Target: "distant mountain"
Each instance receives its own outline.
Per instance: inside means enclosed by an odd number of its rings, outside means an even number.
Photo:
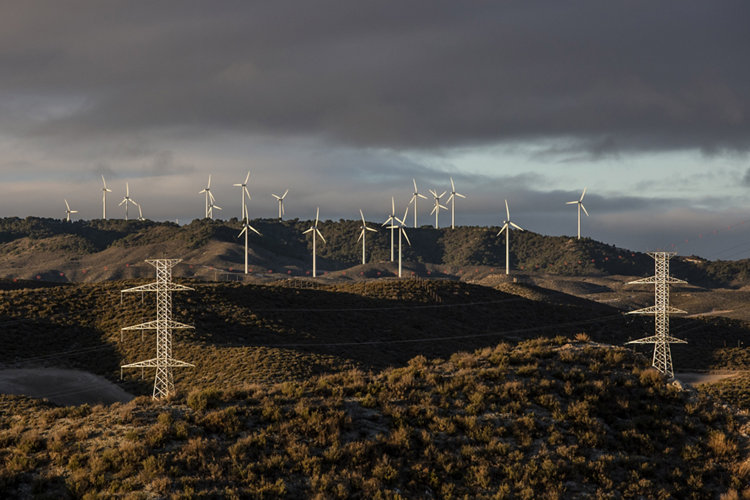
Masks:
[[[56,281],[86,281],[143,276],[138,270],[144,258],[165,256],[182,258],[193,266],[194,273],[204,269],[239,270],[244,262],[242,240],[237,239],[242,223],[235,218],[228,221],[196,220],[183,226],[168,222],[109,220],[78,221],[71,223],[49,218],[0,218],[0,275],[8,278]],[[653,260],[646,254],[616,247],[587,238],[581,239],[516,231],[511,236],[511,264],[520,273],[542,273],[567,276],[581,276],[601,274],[644,276],[653,273]],[[442,266],[438,271],[444,274],[459,274],[464,267],[479,266],[499,272],[505,265],[504,237],[497,237],[498,227],[459,227],[453,230],[424,226],[407,230],[412,246],[402,243],[404,260],[424,269]],[[305,275],[311,266],[311,240],[301,233],[311,225],[309,221],[293,220],[257,219],[250,223],[262,233],[262,237],[250,234],[250,264],[258,270],[272,269],[294,275]],[[318,268],[329,271],[341,271],[361,263],[361,244],[357,240],[360,224],[358,220],[321,221],[319,226],[327,242],[318,246]],[[679,257],[672,262],[673,275],[703,286],[739,286],[750,283],[750,260],[712,262],[696,257]],[[387,263],[390,259],[390,232],[382,227],[377,233],[368,233],[367,250],[369,263]]]

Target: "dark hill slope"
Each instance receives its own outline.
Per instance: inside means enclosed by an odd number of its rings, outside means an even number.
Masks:
[[[706,398],[668,386],[656,372],[644,369],[644,360],[624,349],[558,340],[526,342],[515,347],[503,343],[474,353],[457,353],[446,361],[416,357],[404,367],[373,374],[354,371],[272,386],[258,385],[196,391],[159,406],[142,397],[124,406],[56,408],[19,398],[0,398],[0,441],[3,445],[0,487],[6,497],[42,496],[50,498],[115,496],[277,498],[720,498],[737,498],[750,479],[742,421]]]
[[[458,351],[484,347],[504,340],[513,342],[536,337],[572,336],[582,332],[596,340],[617,345],[653,332],[652,321],[626,315],[608,306],[522,284],[506,284],[502,291],[457,281],[437,280],[386,280],[327,285],[301,280],[289,280],[270,285],[192,282],[196,292],[174,293],[174,317],[197,328],[175,333],[174,353],[177,358],[196,364],[197,369],[176,370],[177,385],[199,387],[253,382],[291,380],[354,368],[373,370],[402,365],[414,356],[447,357]],[[130,282],[66,285],[45,289],[0,291],[0,337],[3,341],[0,364],[7,366],[47,366],[79,368],[119,381],[119,365],[154,357],[154,333],[124,332],[121,339],[120,328],[154,319],[154,296],[120,295],[120,290],[143,282]],[[750,359],[734,356],[732,346],[748,335],[744,324],[719,318],[684,319],[674,324],[674,332],[691,343],[674,347],[675,364],[680,368],[749,367]],[[137,394],[149,394],[151,378],[141,382],[133,371],[126,376],[125,388]]]
[[[122,267],[126,264],[131,265],[148,256],[157,257],[164,255],[185,257],[194,267],[194,275],[203,266],[239,269],[244,260],[243,250],[237,237],[241,224],[235,219],[227,221],[196,220],[185,226],[147,221],[97,220],[66,223],[52,219],[26,218],[0,218],[0,275],[13,278],[34,278],[37,274],[44,279],[81,281],[135,277],[139,275]],[[511,259],[518,270],[573,276],[612,274],[643,276],[653,273],[653,262],[649,256],[587,239],[545,236],[530,232],[515,232],[511,244]],[[424,226],[408,230],[412,246],[404,245],[404,259],[411,262],[449,266],[453,272],[467,266],[503,267],[505,262],[504,239],[495,236],[499,228],[469,227],[437,230]],[[253,266],[283,268],[302,274],[310,268],[311,240],[301,233],[311,225],[309,221],[260,219],[251,222],[264,236],[250,236],[250,261]],[[320,228],[328,243],[318,246],[319,269],[340,270],[360,263],[361,247],[357,240],[360,222],[342,220],[338,222],[321,221]],[[710,262],[695,258],[685,259],[677,258],[672,265],[673,274],[702,286],[735,285],[750,282],[750,261]],[[368,262],[384,262],[390,260],[390,235],[385,228],[368,236]]]

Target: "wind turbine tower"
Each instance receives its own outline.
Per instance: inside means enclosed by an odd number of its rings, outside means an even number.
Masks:
[[[66,222],[71,222],[71,214],[77,213],[79,212],[75,210],[71,210],[67,200],[63,200],[65,201],[66,209]]]
[[[394,217],[390,227],[392,230],[394,229],[398,230],[399,234],[398,249],[398,277],[401,278],[402,276],[402,236],[406,239],[407,243],[411,246],[410,242],[407,235],[405,231],[405,223],[408,213],[409,208],[408,204],[402,220]]]
[[[671,336],[669,332],[669,314],[683,314],[687,312],[673,307],[671,307],[669,299],[669,284],[687,283],[684,281],[670,276],[669,265],[670,258],[676,254],[673,252],[648,252],[655,259],[655,275],[650,277],[629,282],[628,284],[655,284],[655,305],[645,308],[629,312],[628,314],[646,314],[655,316],[655,335],[628,342],[626,344],[643,344],[650,343],[654,344],[654,350],[652,362],[652,366],[671,379],[674,378],[674,374],[671,355],[670,343],[688,343],[685,341]]]
[[[439,196],[435,190],[428,190],[433,195],[434,201],[434,206],[431,214],[435,213],[435,228],[439,230],[439,210],[442,209],[448,210],[446,209],[448,208],[440,204],[440,199],[447,193],[444,190]]]
[[[124,290],[120,293],[145,292],[156,292],[157,312],[157,319],[149,322],[123,328],[123,330],[156,330],[156,358],[120,366],[121,371],[126,368],[156,368],[152,399],[162,399],[174,394],[174,385],[172,368],[179,367],[194,367],[194,365],[186,362],[177,360],[172,357],[172,330],[192,328],[194,327],[172,320],[172,296],[171,292],[192,290],[194,289],[172,282],[172,268],[182,259],[151,259],[145,261],[156,268],[156,282]]]
[[[327,242],[318,228],[319,214],[319,206],[316,210],[316,217],[313,225],[302,233],[305,234],[312,232],[312,254],[313,272],[312,276],[315,277],[317,276],[316,263],[316,239],[318,235],[325,244]]]
[[[201,194],[205,193],[205,218],[209,218],[213,219],[213,209],[222,210],[219,206],[215,204],[215,199],[211,191],[210,185],[211,183],[211,175],[209,175],[208,180],[207,186],[197,194]]]
[[[103,175],[102,176],[103,187],[102,190],[103,196],[102,201],[103,207],[103,219],[106,220],[106,200],[107,194],[108,192],[112,192],[112,190],[107,188],[106,183],[106,182]]]
[[[248,229],[254,232],[260,236],[262,236],[260,232],[250,225],[248,219],[248,212],[245,210],[243,224],[243,228],[238,237],[245,235],[244,244],[244,273],[248,275]]]
[[[456,192],[454,182],[451,176],[450,180],[451,184],[451,193],[447,201],[447,202],[451,204],[451,229],[455,228],[454,224],[455,218],[455,201],[456,197],[465,198],[463,194]]]
[[[126,182],[126,194],[122,201],[119,204],[119,206],[125,205],[125,221],[129,220],[128,213],[128,208],[129,204],[133,204],[135,206],[139,205],[131,198],[130,199],[129,190],[129,183]]]
[[[585,187],[579,200],[576,200],[565,203],[568,204],[577,204],[577,239],[581,240],[580,239],[581,235],[581,211],[582,209],[586,216],[590,216],[582,202],[586,192],[587,187]]]
[[[384,226],[390,223],[388,227],[391,231],[390,261],[393,262],[394,260],[394,235],[393,233],[396,226],[395,225],[396,218],[395,211],[395,200],[392,196],[392,209],[390,214],[382,225]]]
[[[246,178],[243,183],[237,184],[233,184],[234,187],[241,187],[241,218],[245,217],[246,219],[247,215],[245,200],[245,196],[247,196],[247,201],[251,200],[250,194],[247,188],[247,184],[249,180],[250,175],[250,171],[248,171]]]
[[[278,202],[278,220],[282,220],[283,215],[285,214],[284,203],[285,196],[286,196],[289,190],[285,190],[284,194],[280,196],[275,194],[271,195],[276,198]]]
[[[410,204],[414,203],[414,228],[418,228],[417,219],[417,202],[418,198],[427,199],[427,197],[419,193],[417,187],[415,178],[413,180],[414,190],[413,195],[409,203]]]
[[[361,231],[357,241],[362,240],[362,264],[364,265],[366,262],[366,231],[376,232],[376,230],[367,226],[362,210],[360,208],[360,212],[362,221]]]
[[[523,231],[523,228],[511,221],[509,212],[509,208],[508,203],[506,198],[505,202],[506,210],[506,218],[501,229],[497,234],[499,237],[505,230],[506,254],[506,275],[509,275],[509,241],[511,228],[514,228]]]

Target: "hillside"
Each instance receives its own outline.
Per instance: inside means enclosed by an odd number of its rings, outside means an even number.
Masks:
[[[458,353],[444,361],[417,356],[401,368],[370,374],[357,370],[271,386],[258,384],[192,391],[178,396],[165,406],[142,397],[124,405],[58,408],[19,397],[0,397],[0,439],[3,459],[0,486],[6,495],[56,498],[105,496],[172,497],[398,498],[402,497],[485,498],[668,498],[737,498],[750,479],[745,432],[747,424],[705,398],[669,385],[628,350],[560,339],[523,342],[516,347],[503,343],[472,353]]]
[[[0,278],[58,281],[94,281],[148,276],[150,269],[141,262],[146,258],[164,255],[181,257],[191,265],[184,275],[215,279],[219,272],[240,271],[244,261],[242,242],[237,237],[241,224],[235,219],[227,221],[196,220],[184,226],[166,222],[107,220],[80,221],[67,223],[53,219],[27,218],[0,218]],[[653,272],[653,262],[648,255],[619,248],[592,240],[545,236],[529,232],[516,232],[511,242],[511,261],[518,272],[568,276],[611,275],[644,276]],[[424,226],[407,230],[412,246],[404,245],[403,255],[410,273],[460,276],[472,267],[478,267],[477,272],[487,274],[498,271],[505,266],[504,240],[495,236],[499,228],[465,227],[438,230]],[[260,219],[251,222],[264,236],[250,236],[250,262],[255,274],[306,276],[311,266],[311,241],[301,233],[310,225],[309,221]],[[337,222],[321,221],[320,228],[328,243],[318,246],[319,270],[340,271],[360,265],[361,247],[357,240],[360,222],[342,220]],[[703,286],[739,286],[750,283],[750,261],[711,262],[695,258],[678,258],[672,264],[673,274]],[[371,271],[371,275],[392,275],[394,269],[390,262],[390,237],[388,231],[382,228],[368,236],[368,266],[354,270],[349,276]]]

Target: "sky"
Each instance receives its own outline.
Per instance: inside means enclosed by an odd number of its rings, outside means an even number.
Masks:
[[[361,208],[369,221],[384,221],[394,195],[399,213],[407,207],[414,178],[421,193],[450,191],[450,177],[464,198],[456,203],[457,225],[499,225],[506,218],[504,200],[508,199],[512,220],[528,230],[551,235],[576,235],[576,207],[564,203],[578,199],[587,187],[582,235],[635,250],[669,250],[711,258],[733,259],[750,257],[750,29],[750,4],[742,1],[553,1],[499,2],[328,0],[222,1],[70,1],[3,2],[0,6],[0,216],[65,217],[65,198],[82,219],[101,218],[101,175],[109,185],[108,217],[123,217],[125,182],[147,218],[185,222],[204,216],[204,199],[198,194],[210,176],[220,218],[240,217],[240,190],[236,187],[250,170],[250,218],[276,216],[277,204],[271,194],[287,190],[286,217],[310,219],[318,206],[323,219],[357,218]],[[419,224],[434,224],[430,200],[418,200]],[[449,211],[440,211],[440,227],[450,225]]]

